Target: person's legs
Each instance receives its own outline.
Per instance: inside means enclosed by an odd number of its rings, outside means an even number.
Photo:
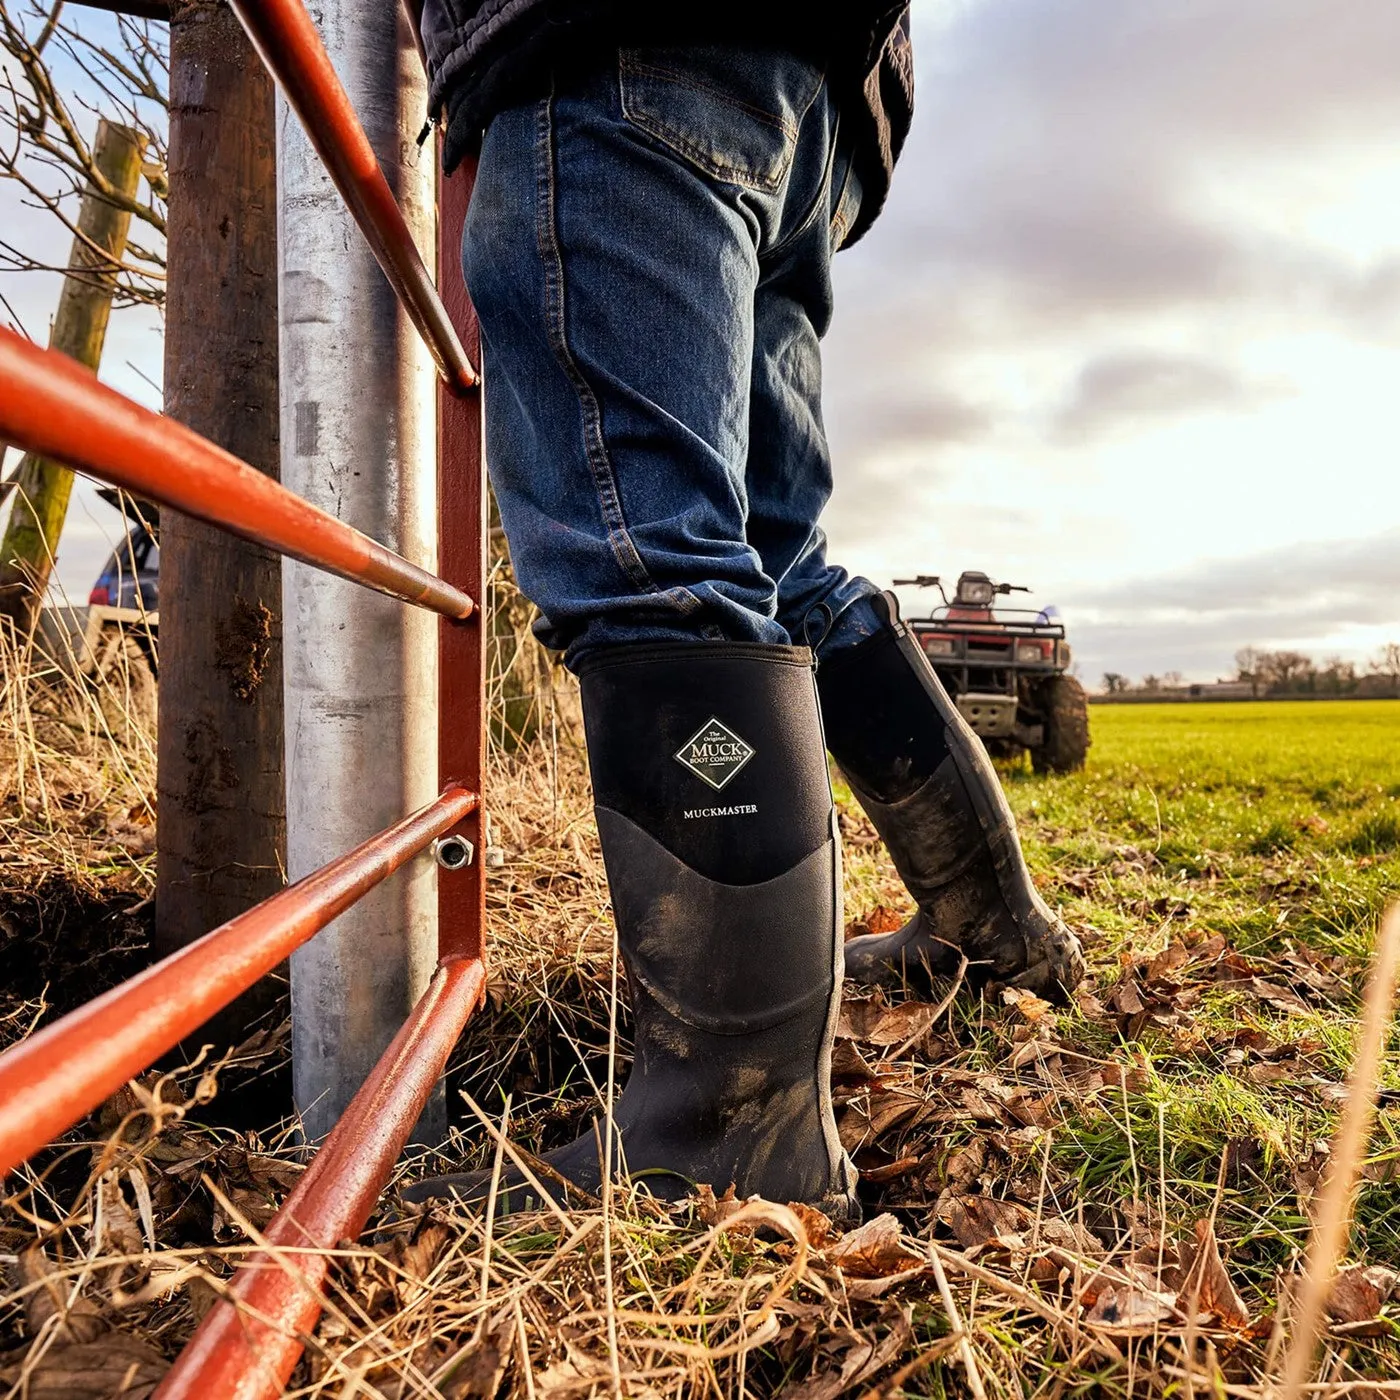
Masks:
[[[1063,997],[1084,975],[1079,944],[1036,893],[1021,852],[1014,821],[986,752],[947,696],[922,653],[872,584],[828,563],[819,519],[832,490],[831,461],[822,421],[820,340],[831,318],[830,258],[853,219],[859,195],[837,157],[820,211],[780,248],[761,259],[756,298],[747,489],[750,503],[749,539],[778,590],[778,620],[793,638],[819,649],[818,681],[827,741],[853,791],[881,834],[919,912],[897,933],[852,939],[844,947],[845,975],[862,982],[926,985],[930,972],[952,970],[967,956],[971,978],[1005,980],[1048,995]]]
[[[541,632],[579,674],[599,831],[636,1020],[635,1063],[614,1111],[623,1157],[662,1196],[675,1196],[697,1182],[818,1204],[843,1219],[855,1215],[854,1173],[836,1137],[828,1079],[840,983],[840,856],[810,657],[775,620],[776,588],[744,533],[753,301],[762,250],[781,235],[789,203],[811,198],[803,188],[826,132],[822,73],[782,53],[689,50],[624,52],[615,66],[496,119],[484,146],[463,256],[486,347],[488,460],[520,585],[545,614]],[[549,1157],[553,1170],[591,1191],[601,1179],[597,1138],[591,1133]],[[484,1182],[470,1175],[421,1183],[409,1198],[449,1191],[479,1198]],[[507,1174],[504,1204],[517,1209],[531,1198],[518,1176]]]
[[[625,53],[618,68],[575,81],[550,99],[503,112],[487,131],[466,232],[463,263],[482,328],[487,369],[487,456],[520,587],[542,609],[541,637],[575,664],[593,647],[643,641],[718,639],[783,643],[787,634],[775,622],[775,589],[745,537],[749,372],[759,245],[781,213],[783,187],[726,185],[652,135],[672,104],[697,90],[651,72],[667,66]],[[731,107],[717,108],[716,139],[725,140],[725,113],[735,113],[726,138],[737,157],[756,142],[770,142],[758,154],[782,176],[792,161],[788,135]],[[772,54],[769,74],[750,73],[750,87],[771,86],[766,104],[780,114],[811,102],[821,74]],[[716,55],[712,80],[725,81]]]
[[[746,486],[749,500],[748,538],[777,589],[777,618],[795,644],[812,645],[823,657],[878,631],[879,621],[871,605],[876,585],[826,561],[826,539],[819,522],[833,491],[831,459],[823,421],[821,341],[832,317],[831,258],[859,213],[860,189],[847,154],[839,148],[834,128],[827,153],[828,165],[820,196],[781,244],[760,259],[755,305]]]

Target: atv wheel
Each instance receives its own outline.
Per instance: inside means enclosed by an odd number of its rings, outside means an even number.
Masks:
[[[1084,767],[1090,742],[1088,711],[1086,695],[1079,681],[1067,674],[1051,676],[1041,685],[1037,698],[1044,716],[1044,743],[1031,751],[1034,772],[1063,774],[1078,771]]]

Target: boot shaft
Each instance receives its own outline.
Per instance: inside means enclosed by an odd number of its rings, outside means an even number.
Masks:
[[[804,648],[718,642],[683,645],[620,647],[596,653],[581,668],[580,679],[591,774],[596,806],[629,819],[699,875],[733,885],[756,884],[784,873],[829,840],[833,806],[810,653]]]
[[[635,1062],[616,1113],[630,1171],[664,1169],[745,1194],[818,1203],[847,1218],[854,1212],[854,1173],[837,1139],[830,1096],[830,1058],[841,988],[841,900],[839,846],[810,653],[797,648],[715,643],[621,648],[598,654],[581,669],[581,688],[599,832],[636,1022]]]

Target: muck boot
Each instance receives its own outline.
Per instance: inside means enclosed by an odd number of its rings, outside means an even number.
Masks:
[[[901,622],[895,597],[887,593],[875,602],[887,625],[878,633],[820,665],[818,678],[827,742],[846,779],[883,840],[919,912],[898,932],[857,937],[845,943],[845,974],[854,981],[928,991],[932,974],[952,974],[966,955],[970,980],[1003,982],[1063,1002],[1086,971],[1079,942],[1037,894],[1024,861],[1011,812],[985,749],[947,694],[914,637]]]
[[[810,652],[795,647],[716,643],[623,646],[598,653],[581,667],[581,690],[597,821],[635,1021],[634,1063],[613,1111],[621,1145],[612,1158],[662,1199],[680,1199],[699,1185],[817,1206],[842,1223],[856,1219],[855,1173],[837,1138],[830,1095],[830,1057],[842,983],[839,850]],[[555,1172],[592,1194],[601,1187],[601,1127],[542,1159]],[[403,1192],[410,1201],[450,1193],[479,1203],[488,1189],[484,1173],[430,1179]],[[537,1208],[538,1197],[512,1169],[502,1179],[501,1209]]]

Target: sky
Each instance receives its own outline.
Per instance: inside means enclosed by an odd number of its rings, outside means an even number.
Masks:
[[[1179,671],[1192,680],[1228,675],[1239,647],[1283,647],[1363,662],[1400,630],[1400,329],[1400,4],[1371,0],[918,0],[914,7],[918,111],[887,208],[865,240],[836,259],[837,314],[826,348],[826,410],[838,487],[825,522],[834,559],[886,585],[896,576],[977,569],[1033,589],[1031,600],[1063,611],[1083,679]],[[103,377],[151,404],[160,375],[159,328],[145,312],[115,319]],[[85,595],[117,517],[84,493],[60,553],[60,575],[70,595]],[[40,279],[0,275],[0,286],[34,330],[45,326],[56,292]],[[27,226],[0,188],[4,227]],[[917,614],[929,599],[905,592],[906,614]]]
[[[1400,638],[1400,280],[1400,6],[1368,0],[973,0],[915,5],[917,119],[887,209],[866,240],[836,260],[838,309],[826,361],[827,418],[839,472],[828,524],[833,556],[875,578],[976,568],[1034,589],[1033,598],[1063,609],[1084,678],[1177,670],[1196,680],[1230,673],[1234,652],[1246,643],[1365,660],[1383,641]]]

